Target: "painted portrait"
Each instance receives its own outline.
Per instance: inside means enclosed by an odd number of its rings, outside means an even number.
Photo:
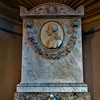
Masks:
[[[50,49],[55,49],[61,46],[61,45],[63,41],[64,36],[64,32],[62,26],[57,22],[50,21],[50,22],[45,23],[42,27],[41,32],[41,36],[40,36],[42,44],[47,48]]]

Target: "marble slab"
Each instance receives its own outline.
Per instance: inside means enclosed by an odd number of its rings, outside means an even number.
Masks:
[[[87,92],[88,90],[87,86],[84,87],[83,73],[83,69],[82,52],[82,47],[81,28],[81,24],[79,24],[78,28],[75,28],[72,33],[70,33],[71,35],[68,34],[68,30],[65,28],[71,25],[69,24],[75,20],[73,19],[29,19],[25,18],[23,24],[23,40],[22,59],[22,70],[21,81],[19,85],[17,87],[17,92],[43,92],[41,91],[48,92],[53,92],[51,91],[58,92]],[[63,56],[58,59],[53,59],[47,58],[43,56],[39,53],[37,52],[41,52],[36,48],[39,46],[40,46],[40,50],[45,50],[43,51],[49,53],[49,50],[43,49],[45,48],[39,45],[41,45],[39,38],[41,27],[42,27],[44,23],[51,21],[59,22],[62,26],[63,27],[65,36],[63,45],[61,49],[61,51],[63,47],[66,48],[66,44],[68,41],[68,36],[69,38],[72,34],[75,35],[75,39],[75,43],[68,54]],[[31,34],[34,34],[35,38],[34,38],[36,43],[34,45],[34,41],[31,41],[29,38],[29,34],[26,26],[30,20],[32,21],[34,25],[34,29],[30,30],[34,33]],[[62,87],[64,83],[68,84],[71,83],[72,83],[76,86],[71,85],[66,87],[67,86]],[[51,55],[54,51],[57,54],[55,55],[59,55],[57,50],[53,51],[52,50],[50,51]],[[31,86],[31,82],[33,84],[39,84],[40,82],[40,86]],[[46,84],[50,84],[51,83],[55,85],[53,86],[45,86]],[[57,86],[54,84],[58,83],[56,84],[62,84],[61,86]],[[78,19],[79,23],[81,23],[80,19]],[[77,86],[77,82],[78,83],[79,83],[78,85],[80,86]],[[82,84],[82,86],[79,85],[80,84]],[[67,51],[62,52],[63,53]],[[26,85],[26,86],[24,85],[25,83]],[[43,86],[42,86],[43,84],[45,85]],[[73,41],[74,41],[74,40],[70,40]]]
[[[54,83],[83,83],[83,69],[82,52],[82,48],[81,31],[81,26],[79,26],[78,30],[77,28],[77,33],[78,37],[74,46],[68,55],[65,56],[58,59],[50,59],[42,57],[41,55],[37,53],[34,47],[35,44],[30,44],[28,37],[27,29],[24,28],[23,41],[23,46],[22,63],[22,72],[21,83]],[[60,23],[64,22],[66,23],[66,27],[62,27],[65,28],[65,33],[67,36],[66,30],[67,24],[68,26],[71,20],[69,19],[36,19],[35,18],[34,23],[36,27],[36,33],[34,33],[40,35],[40,30],[43,24],[46,22],[51,21],[49,20],[58,21]],[[24,21],[26,25],[27,19]],[[63,45],[67,44],[66,43],[65,41]],[[35,38],[38,39],[38,36]],[[49,53],[48,50],[47,53]],[[36,46],[38,46],[37,44]],[[54,52],[53,50],[52,52]]]

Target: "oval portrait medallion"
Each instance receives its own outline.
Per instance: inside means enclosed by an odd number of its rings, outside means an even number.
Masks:
[[[64,37],[64,32],[63,28],[59,23],[54,21],[49,21],[51,22],[47,22],[42,26],[41,31],[41,35],[40,36],[41,42],[45,48],[50,49],[54,49],[58,48],[62,45]]]

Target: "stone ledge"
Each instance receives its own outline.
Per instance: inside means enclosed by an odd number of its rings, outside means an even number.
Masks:
[[[16,92],[14,96],[14,100],[91,100],[90,95],[90,93],[88,92],[80,93],[76,92],[70,93],[60,93],[62,92],[58,93],[56,93],[52,92],[54,93],[48,92],[49,93],[44,93],[40,92],[42,93],[38,92],[38,93],[35,92],[31,93],[33,92],[28,93],[22,92]]]
[[[51,87],[49,86],[54,87],[58,87],[56,86],[61,87],[59,86],[64,87],[68,87],[72,86],[73,87],[78,87],[76,86],[83,87],[81,86],[87,87],[87,84],[83,83],[21,83],[16,85],[18,86],[16,87],[42,87],[40,86],[45,87]]]
[[[17,92],[88,92],[87,87],[17,87]]]
[[[32,83],[20,83],[22,84],[18,84],[17,87],[17,92],[88,92],[88,89],[87,84],[79,83],[75,84],[77,83],[68,83],[70,84],[66,83],[47,83],[49,84],[45,83],[36,83],[38,84]]]

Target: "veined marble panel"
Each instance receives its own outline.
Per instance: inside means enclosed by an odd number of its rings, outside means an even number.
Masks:
[[[22,78],[21,82],[23,83],[27,82],[25,83],[83,83],[83,71],[82,50],[82,46],[81,41],[82,43],[81,36],[81,27],[80,25],[77,29],[76,27],[77,34],[75,33],[73,33],[77,35],[77,37],[76,42],[74,46],[70,52],[65,56],[58,59],[47,59],[43,57],[37,53],[36,52],[33,45],[35,44],[31,44],[28,38],[28,34],[27,29],[28,28],[24,28],[23,40],[23,48],[22,65]],[[35,31],[32,32],[37,32],[34,34],[40,34],[40,30],[43,24],[46,22],[51,21],[49,20],[58,21],[60,23],[62,24],[63,27],[64,29],[65,34],[67,34],[66,27],[71,24],[70,23],[71,19],[34,19]],[[28,19],[24,20],[24,27],[25,27],[26,23],[31,19]],[[65,45],[66,42],[65,41],[63,45]],[[61,23],[65,23],[66,24],[63,24]],[[67,26],[63,26],[63,25],[65,25]],[[39,38],[37,37],[36,37],[37,39]],[[66,40],[67,39],[63,40],[66,41]]]
[[[27,19],[28,18],[24,19],[23,30],[23,46],[22,65],[22,75],[20,84],[17,87],[17,92],[57,92],[87,92],[88,90],[87,85],[84,84],[83,77],[83,69],[82,52],[82,48],[81,29],[81,23],[80,19],[78,19],[79,23],[77,27],[76,26],[72,28],[70,25],[72,20],[76,20],[74,19],[33,19],[35,20]],[[41,28],[43,25],[45,23],[52,20],[53,21],[59,22],[62,26],[63,27],[65,36],[63,45],[60,49],[67,46],[66,43],[68,42],[68,38],[70,38],[71,34],[73,34],[75,35],[74,39],[75,37],[75,43],[68,54],[62,56],[60,57],[59,55],[59,59],[52,59],[44,57],[40,53],[36,52],[39,50],[33,45],[38,46],[41,44],[36,43],[35,45],[30,39],[30,38],[27,27],[27,23],[31,20],[34,25],[34,28],[31,29],[32,34],[34,34],[36,41],[40,42],[39,37],[41,29]],[[53,51],[51,49],[50,53],[55,52],[57,55],[57,50]],[[45,51],[46,53],[46,49],[42,49]],[[39,83],[39,86],[36,86],[36,84],[38,85]],[[48,49],[47,52],[48,53],[49,53]],[[70,28],[71,28],[71,30],[69,30]],[[41,46],[39,47],[43,48]],[[70,40],[73,41],[74,41],[74,40]],[[71,27],[69,28],[67,27]],[[51,84],[52,82],[52,86]],[[73,84],[70,84],[71,83]]]

